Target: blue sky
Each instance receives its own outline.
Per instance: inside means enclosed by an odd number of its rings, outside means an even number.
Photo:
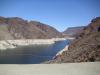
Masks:
[[[68,27],[80,26],[87,25],[90,21],[91,19],[96,17],[99,16],[100,16],[100,0],[0,0],[0,16],[9,17],[20,17],[27,20],[34,20],[39,21],[46,24],[50,25],[56,28],[57,30],[62,31],[63,31]]]

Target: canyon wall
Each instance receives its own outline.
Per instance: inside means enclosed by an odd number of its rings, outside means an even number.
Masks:
[[[66,50],[59,55],[55,57],[56,58],[49,62],[50,63],[66,63],[70,62],[68,63],[79,62],[89,62],[100,61],[100,17],[96,17],[96,18],[92,20],[90,24],[84,28],[82,33],[77,36],[75,40],[73,40],[73,41]]]

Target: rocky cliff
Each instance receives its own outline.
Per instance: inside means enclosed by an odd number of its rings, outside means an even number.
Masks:
[[[28,22],[28,21],[21,18],[15,17],[8,18],[0,17],[0,40],[5,40],[20,39],[46,39],[53,38],[62,37],[62,34],[56,30],[56,29],[50,26],[39,22],[33,21]]]
[[[84,29],[82,33],[69,45],[68,50],[64,51],[61,55],[56,56],[54,60],[53,60],[48,63],[60,63],[75,62],[89,62],[100,61],[100,17],[96,17],[98,18],[93,19],[90,24],[86,27]]]

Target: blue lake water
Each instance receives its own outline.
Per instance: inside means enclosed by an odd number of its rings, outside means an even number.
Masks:
[[[68,40],[64,40],[66,41],[59,41],[54,44],[50,45],[33,45],[27,46],[19,47],[15,49],[0,50],[0,64],[38,64],[52,59],[57,53],[58,52],[64,48],[64,47],[70,43],[70,41]]]

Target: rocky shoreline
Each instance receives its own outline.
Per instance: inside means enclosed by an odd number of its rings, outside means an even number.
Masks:
[[[60,50],[53,58],[53,60],[57,58],[58,56],[62,55],[63,52],[68,50],[69,45],[67,45],[63,48],[65,49]]]
[[[51,39],[24,39],[20,40],[22,39],[18,40],[1,40],[0,43],[0,49],[3,50],[11,48],[17,48],[18,46],[22,46],[33,45],[37,45],[44,44],[42,45],[47,44],[53,44],[57,41],[67,40],[64,38],[53,38]]]
[[[63,52],[68,50],[69,45],[66,45],[65,48],[58,52],[55,57],[62,54]]]
[[[68,50],[69,45],[66,45],[65,48],[58,52],[54,58],[57,56],[61,55],[63,52]],[[72,41],[76,38],[74,37],[70,37],[65,39]]]

